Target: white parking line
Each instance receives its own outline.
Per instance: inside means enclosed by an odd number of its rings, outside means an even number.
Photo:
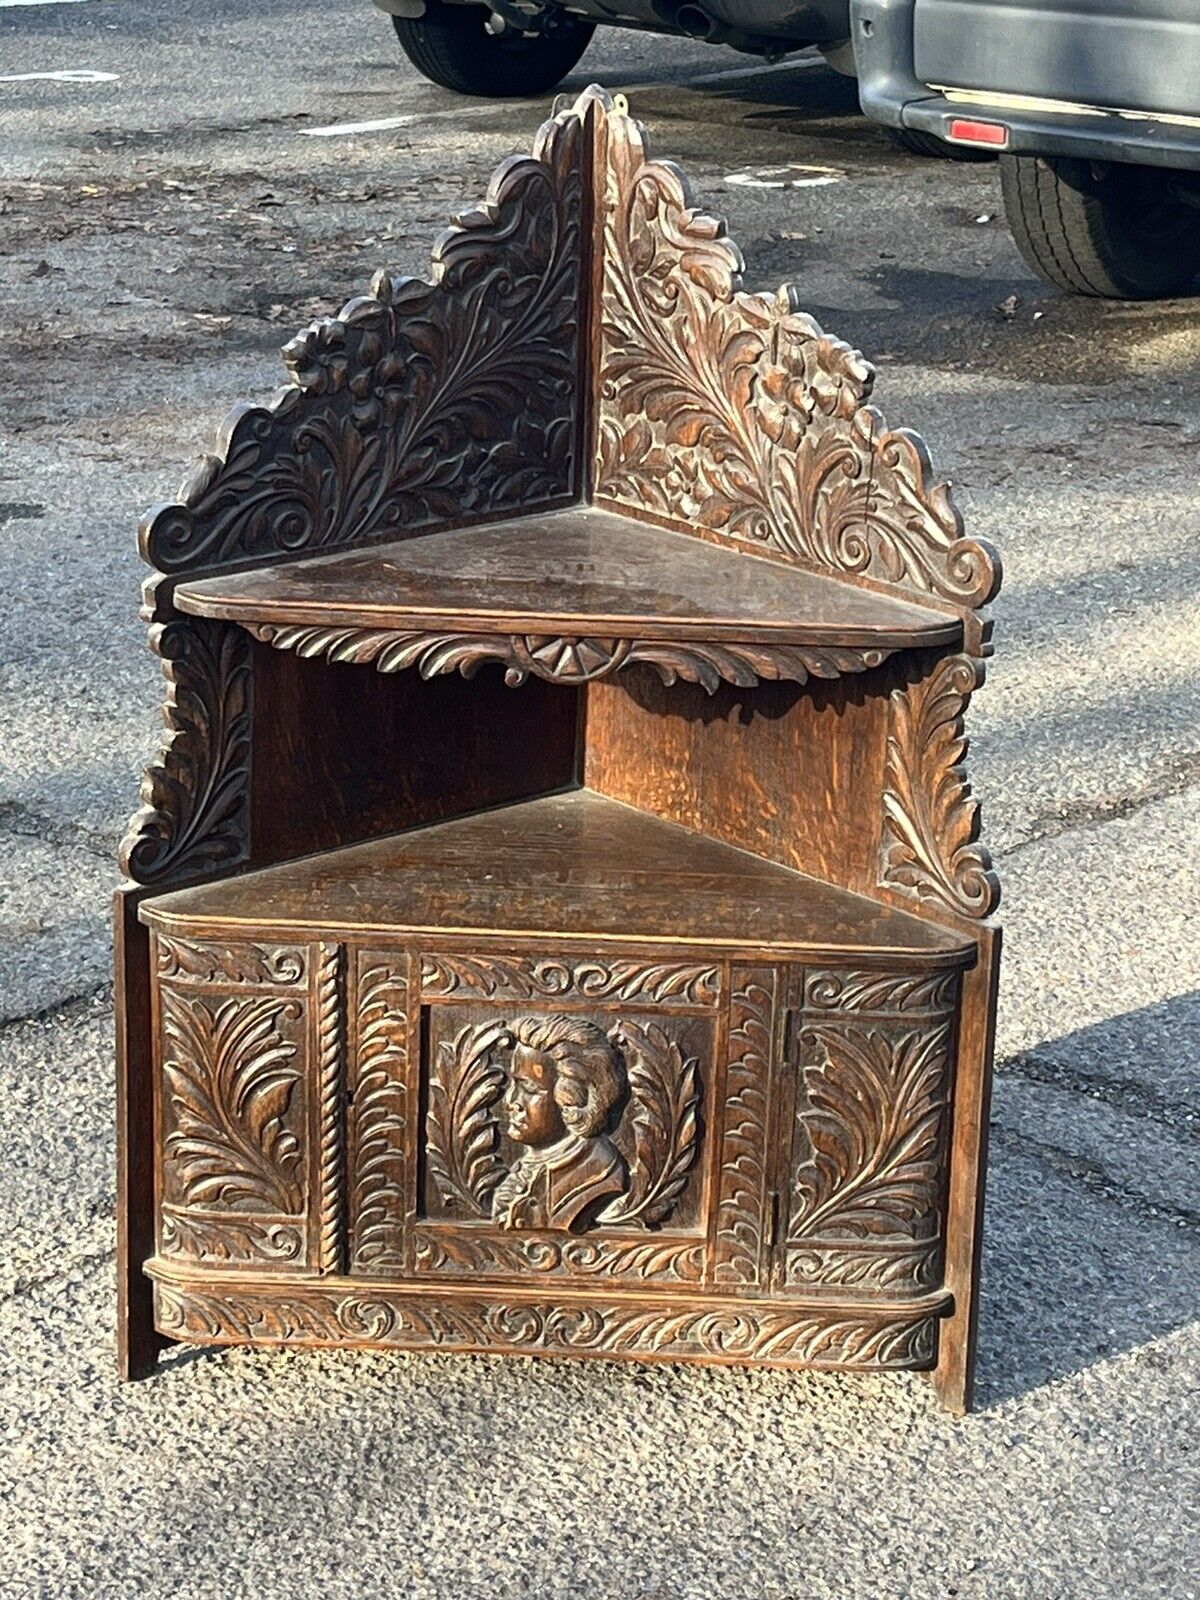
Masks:
[[[0,83],[42,81],[78,84],[93,84],[120,81],[117,74],[86,69],[65,69],[63,70],[0,75]],[[0,0],[0,5],[4,4],[4,0]]]
[[[0,9],[11,8],[20,8],[40,5],[57,4],[83,3],[83,0],[0,0]]]
[[[499,108],[495,102],[392,116],[360,122],[334,124],[300,131],[306,137],[326,138],[389,131],[416,124],[448,119],[459,121],[482,115],[493,116]],[[823,57],[815,55],[754,67],[729,69],[678,82],[644,82],[619,87],[614,93],[640,93],[656,89],[703,88],[729,80],[751,78],[824,66]]]

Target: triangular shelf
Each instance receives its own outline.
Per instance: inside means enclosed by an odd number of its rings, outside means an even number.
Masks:
[[[268,408],[240,407],[228,418],[220,453],[207,458],[174,505],[158,508],[143,523],[142,552],[158,573],[151,611],[179,610],[240,620],[277,645],[302,635],[310,652],[469,671],[481,660],[501,659],[515,682],[532,672],[573,682],[664,653],[658,645],[744,645],[744,660],[682,668],[704,682],[865,670],[893,649],[960,638],[970,653],[986,653],[986,630],[977,613],[998,588],[999,564],[989,548],[965,537],[945,486],[933,483],[920,439],[886,427],[867,399],[873,374],[861,357],[796,310],[792,292],[754,296],[740,291],[741,256],[717,222],[698,211],[677,168],[648,160],[639,126],[603,90],[592,88],[541,128],[532,156],[503,162],[482,206],[465,214],[436,244],[431,285],[380,273],[371,290],[285,347],[292,382]],[[516,596],[465,619],[451,592],[423,584],[419,604],[410,598],[411,565],[430,559],[402,550],[236,581],[212,576],[377,546],[431,531],[486,526],[471,564],[487,582],[489,543],[512,552],[517,531],[494,526],[515,518],[531,542],[526,589],[538,589],[564,534],[553,616]],[[751,590],[761,574],[762,599],[725,612],[715,633],[670,624],[704,616],[697,594]],[[614,607],[611,591],[638,583],[630,553],[640,545],[658,598]],[[791,570],[792,581],[758,566],[730,586],[728,553],[751,554]],[[358,601],[319,615],[324,598],[358,587]],[[608,518],[547,515],[583,503]],[[376,636],[390,628],[406,642],[386,655]],[[303,615],[277,601],[308,591]],[[459,636],[485,636],[480,650],[458,649]],[[805,656],[815,646],[842,650],[841,658]],[[690,553],[666,532],[704,543]],[[768,640],[759,622],[768,612],[776,623]],[[661,580],[677,564],[680,583]]]

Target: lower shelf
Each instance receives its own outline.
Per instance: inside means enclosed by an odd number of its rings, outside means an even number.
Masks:
[[[951,1297],[943,1291],[909,1303],[773,1304],[703,1297],[541,1294],[516,1288],[496,1292],[383,1285],[374,1280],[273,1280],[268,1284],[207,1277],[201,1281],[167,1276],[162,1262],[154,1262],[156,1320],[159,1330],[173,1338],[204,1344],[255,1344],[753,1364],[779,1367],[860,1370],[929,1370],[936,1362],[939,1320],[951,1310]]]

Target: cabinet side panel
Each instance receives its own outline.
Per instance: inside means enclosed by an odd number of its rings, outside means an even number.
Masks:
[[[590,788],[682,825],[859,893],[873,891],[880,824],[878,797],[883,785],[888,691],[900,670],[891,660],[873,672],[809,684],[765,683],[750,691],[723,684],[710,696],[696,685],[676,684],[668,688],[648,669],[629,669],[610,681],[589,686],[585,781]]]
[[[577,779],[576,733],[579,691],[534,680],[517,689],[507,687],[499,670],[486,666],[469,682],[455,675],[424,680],[414,670],[385,675],[366,667],[330,664],[254,645],[255,705],[251,822],[253,865],[260,866],[570,786]]]

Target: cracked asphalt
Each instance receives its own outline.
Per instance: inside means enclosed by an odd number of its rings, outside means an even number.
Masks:
[[[177,1351],[150,1383],[114,1382],[112,1061],[107,910],[115,847],[155,740],[160,685],[137,618],[136,514],[170,493],[234,399],[265,396],[282,376],[275,350],[302,323],[359,290],[380,264],[420,273],[431,238],[504,155],[527,146],[545,105],[459,102],[415,77],[368,0],[105,0],[0,6],[0,1119],[5,1160],[0,1165],[0,1595],[228,1600],[388,1596],[589,1600],[1194,1597],[1200,1590],[1198,1537],[1200,896],[1199,301],[1126,306],[1067,300],[1028,276],[1002,224],[994,170],[903,157],[856,115],[853,88],[818,64],[762,69],[728,52],[613,32],[598,35],[568,89],[595,80],[628,92],[659,153],[679,159],[744,248],[750,288],[793,279],[816,318],[873,358],[888,419],[922,430],[973,531],[998,542],[1006,559],[994,664],[973,709],[972,771],[1005,887],[1006,931],[981,1332],[981,1409],[960,1423],[941,1415],[923,1381],[457,1358]],[[833,169],[825,187],[755,188],[755,174],[791,164]],[[402,116],[401,128],[312,138],[327,126]],[[90,85],[21,77],[68,68],[113,75]]]

